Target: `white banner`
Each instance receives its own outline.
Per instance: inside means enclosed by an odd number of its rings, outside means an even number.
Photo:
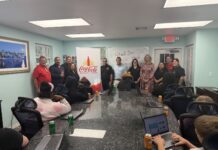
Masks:
[[[77,70],[80,77],[80,78],[85,77],[91,82],[92,86],[94,85],[95,87],[93,88],[99,91],[100,91],[101,79],[101,73],[100,66],[101,68],[100,52],[100,48],[81,48],[77,47],[76,49],[77,63]]]

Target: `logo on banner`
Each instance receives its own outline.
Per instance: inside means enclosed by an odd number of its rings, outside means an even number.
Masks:
[[[80,66],[79,71],[81,74],[90,73],[97,73],[97,66],[93,65],[95,64],[89,57],[89,55],[86,60],[83,62],[82,66]]]

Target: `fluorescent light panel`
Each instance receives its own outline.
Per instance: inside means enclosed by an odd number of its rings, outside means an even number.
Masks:
[[[154,28],[155,29],[160,29],[175,28],[180,28],[195,27],[201,27],[206,25],[212,22],[212,20],[208,21],[202,21],[186,22],[182,22],[168,23],[164,23],[156,24]]]
[[[71,38],[86,38],[99,37],[105,37],[104,34],[100,33],[90,33],[86,34],[71,34],[65,35]]]
[[[7,1],[9,0],[0,0],[0,2]]]
[[[75,18],[73,19],[64,19],[52,20],[48,20],[34,21],[30,21],[30,23],[31,23],[38,26],[45,28],[57,27],[61,27],[76,26],[86,26],[91,25],[83,19],[81,18]]]
[[[166,0],[164,7],[164,8],[179,7],[195,6],[202,5],[207,5],[218,4],[218,0]]]

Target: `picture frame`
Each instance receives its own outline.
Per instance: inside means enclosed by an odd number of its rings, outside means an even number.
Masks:
[[[29,48],[29,42],[24,40],[22,40],[6,37],[0,36],[0,75],[3,74],[7,74],[20,73],[29,72],[30,70]]]

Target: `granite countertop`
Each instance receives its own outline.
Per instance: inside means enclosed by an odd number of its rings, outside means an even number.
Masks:
[[[136,91],[133,90],[129,92],[117,92],[111,96],[101,95],[103,96],[96,97],[94,101],[90,104],[76,104],[72,105],[72,110],[78,110],[82,108],[86,109],[85,114],[76,120],[74,124],[73,128],[71,132],[76,128],[89,129],[106,130],[106,133],[103,139],[86,138],[78,137],[73,137],[71,136],[65,139],[64,138],[65,147],[60,149],[87,150],[144,150],[143,135],[144,137],[144,125],[139,112],[143,112],[145,115],[149,116],[163,113],[163,108],[150,108],[146,107],[146,96],[142,96],[140,97],[136,95]],[[44,135],[49,135],[48,127],[48,123],[45,123],[44,127],[31,139],[30,143],[26,149],[34,149]],[[174,115],[170,109],[168,117],[169,127],[172,132],[180,133],[178,127],[178,123]],[[66,120],[56,119],[57,133],[62,133],[66,130],[67,122]],[[180,147],[175,149],[181,149]],[[154,97],[154,101],[156,101]]]

